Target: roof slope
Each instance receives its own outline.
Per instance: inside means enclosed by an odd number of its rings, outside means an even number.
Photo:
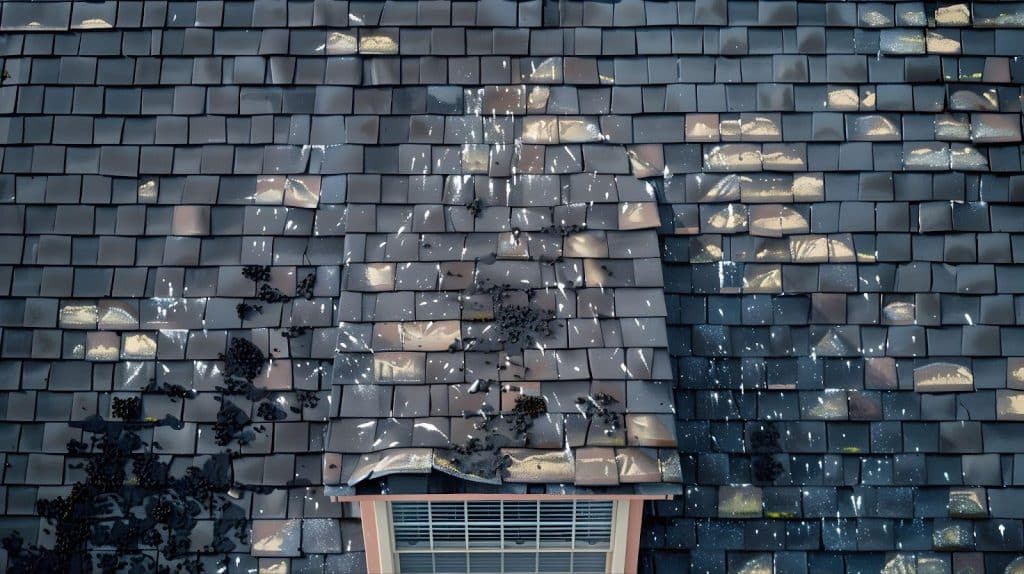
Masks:
[[[0,531],[21,533],[25,546],[6,545],[15,565],[65,571],[86,561],[124,559],[139,569],[189,567],[346,572],[363,570],[359,523],[326,492],[682,492],[680,499],[649,506],[643,568],[655,572],[1015,571],[1024,543],[1021,324],[1021,96],[1024,5],[1018,2],[574,1],[184,1],[8,2],[0,3],[0,451],[3,461]],[[118,493],[118,519],[93,495]],[[57,527],[42,524],[39,513],[63,518]]]

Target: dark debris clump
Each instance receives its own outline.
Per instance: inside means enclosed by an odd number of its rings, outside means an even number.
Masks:
[[[289,326],[286,330],[282,331],[282,336],[290,339],[299,337],[303,335],[308,332],[310,328],[306,326]]]
[[[496,305],[502,301],[513,289],[511,285],[506,283],[502,284],[494,283],[485,280],[477,283],[466,290],[466,295],[481,293],[489,295],[492,301]]]
[[[465,443],[449,445],[449,449],[453,454],[452,459],[459,471],[472,476],[478,476],[486,479],[505,478],[511,459],[499,451],[504,447],[519,446],[527,440],[527,434],[535,419],[547,412],[546,402],[542,397],[525,395],[516,398],[516,404],[510,412],[502,416],[496,415],[493,408],[485,402],[477,412],[463,412],[464,418],[479,417],[484,419],[474,427],[487,433],[482,438],[470,437]]]
[[[172,476],[170,460],[164,461],[150,450],[140,437],[139,431],[171,422],[114,422],[93,417],[72,424],[91,434],[92,452],[79,441],[69,442],[69,455],[84,458],[84,479],[73,485],[67,496],[39,500],[36,511],[47,521],[45,532],[55,538],[52,547],[25,544],[19,533],[13,533],[4,538],[3,545],[9,557],[9,572],[20,574],[114,572],[198,573],[204,571],[198,558],[191,557],[191,540],[200,514],[216,506],[219,510],[214,515],[215,546],[225,552],[234,548],[233,539],[244,540],[246,526],[229,519],[241,512],[226,494],[232,485],[230,459],[226,456],[213,456],[201,467],[192,466],[179,478]],[[158,563],[150,548],[155,548],[164,561]],[[165,561],[175,561],[173,568]]]
[[[500,304],[495,307],[494,313],[495,325],[499,342],[514,347],[531,347],[539,340],[551,335],[550,321],[554,318],[552,312],[530,306]]]
[[[554,318],[554,312],[532,305],[524,305],[507,302],[515,294],[530,296],[521,290],[512,289],[512,285],[481,281],[464,291],[464,296],[483,294],[489,297],[492,304],[494,327],[492,338],[493,343],[516,352],[535,345],[538,341],[552,334],[551,322]]]
[[[265,282],[270,280],[271,274],[271,267],[268,265],[248,265],[243,267],[242,272],[243,276],[253,282]]]
[[[553,233],[561,235],[563,237],[584,231],[586,230],[585,226],[578,224],[559,224],[543,227],[540,231],[543,233]]]
[[[269,303],[286,302],[290,301],[291,297],[285,294],[277,288],[265,283],[260,286],[257,297],[261,301]]]
[[[259,376],[262,372],[268,359],[259,348],[249,340],[235,337],[231,341],[226,353],[219,354],[219,359],[224,362],[223,375],[225,379],[242,379],[250,382]]]
[[[465,443],[451,446],[452,458],[459,471],[468,475],[482,477],[486,479],[504,478],[507,474],[507,470],[511,463],[510,457],[501,453],[500,449],[503,444],[502,437],[491,434],[481,439],[471,436]]]
[[[320,399],[319,395],[315,391],[304,390],[296,392],[296,398],[299,405],[290,407],[290,411],[301,415],[303,408],[313,409],[318,406]]]
[[[68,556],[69,552],[35,546],[26,546],[22,535],[18,532],[13,532],[3,539],[2,546],[9,556],[9,571],[13,574],[47,574],[57,572],[68,572],[72,561],[80,571],[86,571],[88,557],[82,556]]]
[[[113,397],[111,411],[115,417],[125,420],[136,420],[141,416],[142,410],[142,402],[140,398],[136,397],[123,398]]]
[[[521,414],[533,418],[543,415],[547,413],[547,405],[545,400],[541,396],[527,395],[520,395],[516,400],[515,405],[512,411],[514,413]]]
[[[612,412],[609,408],[612,405],[618,403],[617,399],[605,393],[595,393],[584,397],[577,397],[576,401],[577,405],[588,419],[595,421],[604,426],[604,431],[605,435],[611,435],[621,429],[621,420],[617,413]]]
[[[239,319],[244,321],[252,318],[254,315],[261,314],[263,309],[262,305],[255,305],[244,302],[236,304],[236,312]]]
[[[198,573],[207,571],[192,545],[201,515],[213,517],[213,541],[198,549],[200,553],[225,553],[233,551],[237,541],[247,545],[248,522],[245,510],[235,503],[231,491],[236,487],[231,477],[231,451],[208,457],[203,466],[190,466],[179,477],[172,473],[171,458],[155,453],[163,448],[158,442],[144,443],[141,434],[161,425],[180,430],[182,422],[174,417],[142,419],[142,397],[114,397],[111,401],[111,414],[120,420],[106,421],[96,415],[70,424],[92,435],[88,441],[70,440],[67,447],[69,455],[83,461],[69,465],[86,475],[66,496],[39,500],[37,509],[48,525],[44,532],[55,540],[52,546],[26,545],[18,532],[3,538],[3,547],[7,551],[9,572],[20,574],[114,572]],[[245,394],[248,400],[257,401],[269,392],[255,387],[253,381],[261,375],[269,359],[252,341],[235,337],[220,358],[225,387],[217,387],[221,404],[214,430],[218,445],[247,444],[266,428],[254,425],[249,414],[224,397],[230,394]],[[175,400],[195,398],[196,392],[183,386],[151,379],[142,392],[163,394]],[[271,275],[269,266],[248,266],[242,273],[254,282],[267,281]],[[287,418],[285,411],[266,401],[257,409],[266,421]],[[242,303],[236,309],[241,319],[261,310],[261,306]]]
[[[170,500],[157,500],[148,508],[148,516],[158,523],[164,524],[169,522],[176,512],[176,507]]]
[[[255,433],[250,427],[251,417],[231,401],[221,397],[220,401],[221,405],[217,415],[217,419],[213,426],[217,444],[225,447],[234,441],[243,446],[250,443],[255,437]]]
[[[316,273],[308,273],[303,279],[298,282],[296,289],[296,296],[301,297],[307,300],[312,300],[314,296],[314,290],[316,282]]]
[[[144,388],[144,392],[151,393],[161,393],[169,397],[177,399],[193,399],[197,394],[195,390],[185,388],[184,386],[176,384],[172,384],[165,382],[159,385],[155,381],[152,381]]]
[[[287,418],[287,413],[277,405],[269,401],[264,401],[258,405],[256,415],[266,421],[279,421]]]

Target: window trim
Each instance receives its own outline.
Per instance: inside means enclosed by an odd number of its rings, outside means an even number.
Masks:
[[[391,519],[391,502],[403,500],[425,501],[466,500],[490,501],[501,500],[541,501],[574,499],[579,500],[609,500],[613,502],[611,525],[611,538],[606,573],[611,574],[635,574],[637,570],[638,551],[644,499],[654,497],[634,496],[597,495],[583,496],[561,495],[493,495],[473,494],[451,495],[440,495],[358,497],[365,549],[367,569],[370,574],[390,574],[398,572],[395,562],[395,552]]]
[[[642,501],[632,501],[626,500],[613,501],[612,530],[610,556],[608,560],[608,573],[626,572],[627,556],[629,552],[631,539],[630,524],[631,510],[635,507],[642,507]],[[638,542],[639,534],[639,525],[635,534]],[[633,570],[637,569],[634,561]]]
[[[366,558],[367,572],[371,574],[383,574],[396,572],[393,560],[394,554],[391,550],[393,543],[391,539],[391,530],[389,506],[388,500],[360,500],[360,515],[364,539],[364,549]]]

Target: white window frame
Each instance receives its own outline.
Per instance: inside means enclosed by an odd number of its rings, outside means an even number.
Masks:
[[[364,524],[364,529],[368,526],[372,527],[376,536],[376,549],[369,543],[366,548],[366,552],[374,552],[377,556],[382,574],[400,574],[396,556],[403,551],[395,549],[391,502],[385,499],[378,499],[363,502],[363,511],[372,510],[372,525]],[[630,524],[631,505],[643,505],[643,500],[617,499],[603,499],[612,502],[611,530],[606,567],[606,574],[619,574],[626,572],[635,571],[636,565],[627,568],[626,562],[629,551],[630,535],[636,536],[640,533],[630,533]],[[543,496],[528,496],[511,499],[522,501],[543,501],[551,498]],[[535,550],[539,552],[566,552],[571,550],[553,548]],[[421,501],[441,501],[426,495]],[[501,551],[500,549],[480,548],[481,551],[490,552]],[[502,499],[478,499],[482,501],[497,501]],[[411,550],[419,553],[424,550]],[[364,523],[367,518],[364,513]]]

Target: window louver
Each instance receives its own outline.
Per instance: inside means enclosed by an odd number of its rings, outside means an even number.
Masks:
[[[402,573],[526,573],[530,572],[585,573],[602,573],[606,571],[612,535],[613,502],[576,500],[526,501],[505,501],[421,502],[391,502],[391,517],[396,562]]]

